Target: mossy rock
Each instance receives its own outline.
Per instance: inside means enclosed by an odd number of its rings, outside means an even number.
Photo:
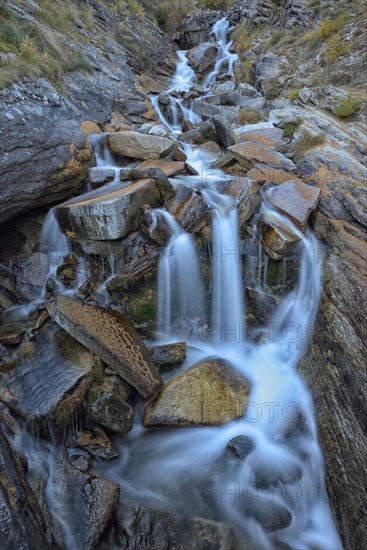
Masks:
[[[139,326],[147,324],[152,324],[155,322],[156,308],[156,299],[157,301],[156,291],[152,289],[145,289],[141,294],[130,302],[126,310],[126,312],[129,317],[134,323],[135,325]]]

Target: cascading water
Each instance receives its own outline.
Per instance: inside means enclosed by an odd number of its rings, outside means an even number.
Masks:
[[[303,235],[290,220],[273,209],[264,201],[263,210],[299,237],[302,249],[298,281],[295,287],[275,310],[267,326],[260,327],[262,337],[259,344],[253,343],[246,333],[237,215],[233,199],[220,193],[225,175],[220,171],[212,172],[206,168],[214,157],[197,146],[184,145],[188,162],[198,169],[199,176],[183,176],[171,180],[173,185],[178,183],[199,190],[213,212],[212,323],[205,325],[206,318],[203,304],[200,268],[193,240],[166,211],[156,210],[170,228],[172,235],[160,258],[158,289],[158,315],[160,328],[170,339],[174,330],[180,336],[181,319],[192,321],[197,318],[203,325],[202,342],[192,338],[187,363],[214,355],[223,359],[251,381],[251,391],[245,417],[218,427],[171,430],[146,430],[136,425],[130,433],[122,438],[116,436],[114,443],[120,452],[121,460],[94,466],[95,470],[119,483],[121,487],[135,487],[133,505],[161,508],[182,513],[228,521],[247,534],[256,549],[263,550],[290,548],[301,550],[340,550],[341,546],[323,488],[324,464],[318,441],[311,396],[297,372],[297,364],[313,326],[321,293],[321,262],[317,255],[317,243],[311,234]],[[207,85],[213,84],[227,59],[230,73],[233,67],[227,36],[229,23],[221,19],[213,28],[220,49],[215,70],[207,79]],[[30,470],[39,468],[39,460],[49,461],[42,474],[46,480],[60,483],[52,450],[35,459],[35,450],[30,442],[19,439],[17,444],[24,446],[29,462]],[[250,438],[254,447],[245,460],[224,459],[224,449],[229,440],[238,435]],[[77,547],[78,537],[73,525],[69,525],[70,515],[59,505],[50,510],[63,528],[66,547],[71,550]],[[181,51],[173,87],[187,91],[194,81],[185,53]],[[63,247],[68,243],[59,235],[51,213],[44,232],[43,246],[51,240]],[[173,130],[159,108],[155,97],[153,103],[163,123]],[[269,532],[266,526],[269,521],[280,521],[281,526]],[[251,259],[251,278],[256,279],[256,267]],[[96,137],[95,150],[101,145]],[[265,271],[261,282],[266,282]]]
[[[157,214],[161,215],[168,225],[173,233],[167,246],[162,253],[160,259],[158,277],[159,282],[158,289],[158,328],[170,337],[173,325],[176,331],[182,331],[182,323],[193,324],[195,320],[204,321],[203,288],[196,248],[192,237],[182,229],[172,216],[166,210],[156,210]]]
[[[107,134],[92,134],[90,137],[91,142],[95,156],[97,168],[105,168],[114,170],[115,173],[114,182],[119,182],[120,178],[121,168],[118,167],[115,160],[112,156],[108,149],[105,145],[105,141]]]
[[[225,17],[215,23],[212,32],[219,49],[214,69],[206,78],[204,82],[204,87],[209,88],[216,82],[217,78],[227,63],[226,72],[228,76],[228,87],[234,87],[234,83],[233,79],[234,75],[234,64],[238,58],[238,55],[229,51],[234,41],[227,41],[227,38],[229,30],[229,22]]]

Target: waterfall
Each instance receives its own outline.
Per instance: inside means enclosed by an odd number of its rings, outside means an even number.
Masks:
[[[229,28],[229,22],[225,17],[215,23],[212,32],[219,49],[214,69],[205,79],[204,84],[205,88],[210,88],[215,83],[218,76],[227,62],[227,72],[230,78],[229,83],[230,83],[229,87],[234,87],[234,64],[238,58],[238,55],[230,52],[233,41],[227,41],[227,39]]]
[[[178,51],[179,62],[177,63],[175,75],[174,74],[171,90],[188,91],[196,81],[196,76],[194,70],[189,66],[187,55],[187,51]]]
[[[159,209],[155,211],[166,221],[173,233],[166,247],[161,254],[158,272],[158,326],[169,338],[172,334],[172,326],[181,331],[184,323],[194,324],[199,321],[204,322],[203,288],[197,253],[192,237],[182,229],[172,216],[168,212]]]
[[[115,173],[114,182],[119,182],[120,178],[121,168],[118,167],[115,160],[108,149],[105,145],[105,140],[109,133],[104,133],[100,134],[94,134],[90,135],[91,142],[95,156],[96,162],[96,167],[99,168],[112,169]]]

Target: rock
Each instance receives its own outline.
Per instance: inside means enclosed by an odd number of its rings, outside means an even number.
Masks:
[[[239,135],[238,142],[239,143],[250,141],[256,141],[261,143],[271,149],[278,151],[283,151],[287,143],[284,139],[284,134],[282,129],[278,128],[263,128],[265,129],[252,130],[254,131],[249,130],[245,131]]]
[[[291,231],[288,227],[283,224],[269,213],[263,213],[260,217],[257,226],[257,230],[260,236],[261,242],[267,254],[274,260],[279,260],[295,252],[297,243],[301,240],[299,236]]]
[[[93,433],[89,431],[82,432],[76,440],[74,445],[81,448],[90,453],[92,457],[99,461],[106,461],[118,457],[118,452],[113,448],[111,443],[109,439],[105,433],[101,428],[96,427],[93,431]]]
[[[249,383],[238,373],[221,360],[213,359],[197,363],[191,368],[169,380],[163,387],[156,398],[147,405],[142,423],[146,427],[156,426],[179,427],[213,425],[218,425],[243,416],[246,409],[250,388]]]
[[[176,146],[175,142],[164,137],[149,135],[131,131],[123,131],[109,134],[106,141],[106,144],[112,154],[118,157],[125,157],[139,159],[157,159],[168,155]]]
[[[10,372],[0,375],[0,390],[1,400],[19,417],[34,427],[45,427],[48,423],[52,423],[61,430],[67,425],[83,402],[91,382],[91,373],[94,366],[95,360],[89,351],[56,326],[48,323],[34,336],[34,345],[33,352],[23,357],[15,368]]]
[[[292,172],[296,170],[296,167],[293,162],[280,153],[272,150],[258,141],[246,141],[246,142],[235,145],[228,148],[227,152],[233,156],[242,165],[247,166],[250,164],[260,163],[265,164],[273,168],[278,168]]]
[[[216,115],[222,116],[226,119],[228,123],[232,124],[236,120],[238,109],[236,108],[224,106],[219,106],[212,104],[205,100],[201,99],[197,99],[192,102],[191,108],[193,112],[202,116],[205,118],[210,118]]]
[[[239,83],[239,90],[241,95],[249,97],[260,97],[261,95],[259,91],[253,86],[247,83],[241,83],[243,82]]]
[[[321,447],[326,461],[326,489],[321,490],[320,498],[328,498],[343,541],[343,546],[349,549],[362,547],[367,536],[367,527],[365,521],[365,495],[361,488],[360,480],[367,477],[367,441],[365,428],[367,421],[365,402],[366,389],[367,329],[365,321],[367,276],[366,258],[367,254],[367,245],[365,232],[357,222],[333,218],[332,213],[320,212],[320,204],[313,219],[313,228],[316,236],[325,247],[322,259],[324,288],[314,331],[309,345],[303,354],[299,370],[312,391]],[[314,261],[321,260],[318,254]]]
[[[248,300],[248,309],[254,316],[256,320],[259,324],[269,322],[273,313],[275,309],[280,303],[280,299],[273,295],[263,291],[247,287],[245,293]]]
[[[174,190],[165,173],[158,167],[142,167],[138,166],[131,171],[128,175],[133,179],[139,181],[146,179],[151,179],[155,181],[162,201],[166,200],[174,196]]]
[[[168,203],[167,207],[169,211],[175,218],[178,223],[187,231],[193,233],[197,233],[210,224],[211,220],[210,210],[203,197],[195,192],[185,187],[179,190],[174,198]]]
[[[25,469],[17,453],[13,451],[1,428],[0,429],[0,507],[1,511],[0,520],[0,546],[5,549],[21,548],[25,550],[30,550],[34,548],[51,549],[53,546],[48,526],[44,522],[39,504],[28,483],[25,476]]]
[[[51,317],[65,330],[99,357],[118,374],[141,393],[145,397],[151,397],[161,384],[160,377],[148,354],[147,350],[131,322],[117,311],[96,306],[88,305],[60,296],[56,301],[48,306],[48,311]]]
[[[231,439],[226,446],[226,448],[236,459],[243,460],[255,449],[255,445],[251,438],[247,436],[240,435]]]
[[[236,198],[239,228],[242,229],[245,225],[252,217],[259,207],[261,202],[259,194],[259,188],[258,184],[246,178],[236,178],[231,181],[225,191],[225,194],[228,194]]]
[[[81,472],[70,463],[65,456],[61,454],[54,465],[52,481],[45,486],[44,492],[49,495],[48,504],[52,512],[52,526],[57,538],[57,547],[64,548],[69,544],[65,538],[63,527],[67,525],[68,541],[72,542],[73,547],[88,550],[92,550],[98,547],[101,539],[109,523],[112,519],[117,509],[120,490],[117,483]]]
[[[163,125],[154,125],[147,133],[149,134],[147,135],[160,136],[167,136],[167,131]]]
[[[260,499],[246,506],[246,517],[254,517],[260,524],[266,532],[272,532],[288,528],[292,521],[292,516],[289,510],[283,506],[275,502],[270,502],[269,495],[262,494]],[[253,499],[256,493],[254,492]]]
[[[97,188],[101,186],[105,183],[113,180],[115,176],[115,170],[111,168],[95,167],[89,169],[89,179],[93,188]]]
[[[311,212],[316,209],[320,196],[321,191],[317,188],[306,184],[299,180],[292,180],[283,183],[268,190],[266,194],[269,202],[285,214],[299,227],[304,231],[306,230],[308,218]]]
[[[298,124],[300,116],[298,110],[293,108],[287,109],[275,109],[269,113],[269,122],[281,128],[285,128],[289,124]]]
[[[92,465],[92,460],[84,455],[78,454],[74,454],[70,456],[69,457],[69,462],[78,470],[83,473],[85,473],[91,469]]]
[[[149,168],[156,167],[163,171],[163,172],[168,178],[173,177],[177,175],[188,175],[192,169],[189,165],[182,161],[181,162],[175,161],[170,161],[163,159],[157,160],[148,160],[144,161],[136,167],[137,169],[144,168]]]
[[[179,141],[186,143],[190,143],[199,145],[209,141],[214,141],[217,143],[219,142],[219,138],[215,129],[214,123],[210,120],[208,120],[203,123],[193,130],[186,132],[178,136]]]
[[[215,129],[218,135],[222,145],[226,148],[234,145],[235,141],[234,135],[232,129],[230,125],[225,118],[218,115],[215,115],[213,118]]]
[[[203,42],[196,47],[188,51],[187,56],[189,63],[197,74],[203,74],[214,68],[215,63],[217,55],[218,49],[213,43],[209,42]]]
[[[221,148],[218,144],[213,141],[209,141],[202,144],[201,147],[202,150],[208,153],[219,154],[221,150]]]
[[[113,277],[106,282],[106,286],[109,292],[118,300],[121,293],[123,293],[130,287],[140,285],[148,281],[153,277],[156,276],[159,256],[159,250],[154,250],[140,257],[132,259],[126,262],[124,266],[119,270],[119,274]]]
[[[259,63],[256,64],[256,85],[259,90],[259,87],[265,96],[271,98],[278,96],[277,86],[279,77],[280,77],[283,70],[283,67],[287,65],[287,60],[284,56],[280,57],[270,52],[268,52],[261,57]]]
[[[139,509],[135,514],[134,520],[128,525],[125,519],[122,527],[127,534],[128,547],[132,550],[149,550],[153,549],[166,550],[188,550],[212,550],[216,549],[235,550],[252,550],[253,546],[242,533],[240,534],[233,528],[226,524],[200,518],[194,518],[159,510]]]
[[[149,208],[146,208],[142,216],[141,221],[141,227],[144,232],[154,241],[161,246],[166,246],[169,240],[173,233],[172,230],[167,223],[164,217],[158,212]]]
[[[132,429],[134,420],[134,409],[128,402],[132,389],[117,376],[104,376],[101,381],[94,384],[91,388],[89,392],[86,405],[87,423],[94,423],[113,432],[126,433]]]
[[[310,102],[316,105],[319,103],[319,102],[316,95],[314,91],[309,88],[306,87],[299,90],[298,95],[298,99],[304,104],[306,104]]]
[[[187,347],[186,342],[177,342],[179,343],[168,344],[156,346],[148,346],[148,352],[153,362],[158,368],[162,366],[166,366],[179,365],[183,363],[186,359],[187,353]]]
[[[254,168],[249,171],[247,175],[251,180],[261,183],[269,182],[275,184],[280,184],[290,180],[295,179],[293,174],[284,170],[271,167],[264,164],[255,164]]]
[[[367,169],[354,156],[339,147],[326,143],[307,152],[300,163],[300,172],[304,179],[316,184],[322,191],[319,208],[328,216],[335,219],[346,219],[348,215],[363,226],[367,228],[367,204],[366,187]]]
[[[122,238],[139,226],[139,213],[142,206],[147,204],[154,207],[159,205],[160,197],[156,182],[152,179],[145,179],[127,185],[122,188],[102,194],[84,200],[80,198],[63,204],[56,207],[55,212],[61,228],[65,231],[69,231],[76,234],[80,238],[95,240],[113,240]]]
[[[149,288],[147,289],[143,289],[136,297],[129,301],[126,312],[129,317],[137,327],[148,325],[153,329],[155,328],[156,315],[157,295],[155,290]]]
[[[238,127],[233,130],[236,135],[240,135],[245,132],[250,131],[255,131],[265,129],[270,129],[274,128],[274,124],[271,122],[268,121],[264,122],[260,122],[252,124],[246,124],[242,126]]]

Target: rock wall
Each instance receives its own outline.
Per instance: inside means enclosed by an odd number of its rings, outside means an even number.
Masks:
[[[156,119],[147,92],[164,90],[176,64],[175,47],[152,21],[129,12],[118,12],[113,1],[109,9],[99,2],[92,1],[87,3],[92,17],[96,20],[98,31],[93,31],[80,20],[80,31],[84,38],[82,42],[71,42],[71,46],[82,53],[92,67],[89,71],[73,71],[65,74],[57,88],[44,78],[32,79],[27,78],[0,91],[0,130],[1,152],[0,177],[0,223],[38,206],[52,203],[79,192],[86,179],[87,169],[95,164],[88,134],[114,130]],[[7,3],[19,21],[26,21],[31,25],[41,25],[29,2],[27,11]],[[65,42],[70,42],[69,38],[65,37]]]

